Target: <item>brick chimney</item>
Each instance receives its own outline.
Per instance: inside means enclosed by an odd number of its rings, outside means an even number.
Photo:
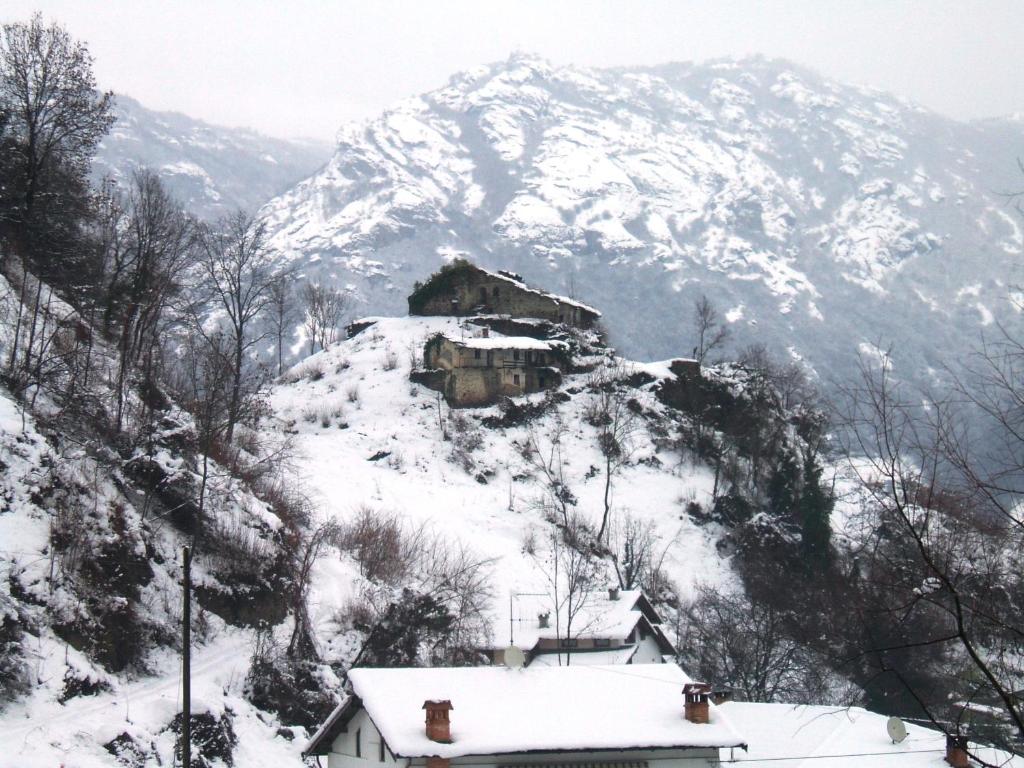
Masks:
[[[546,613],[538,613],[538,620],[539,628],[549,628],[550,624],[550,613],[544,612]]]
[[[960,736],[947,735],[946,740],[946,762],[954,768],[970,768],[970,762],[967,751],[968,741],[966,737]]]
[[[610,601],[617,601],[619,598],[620,591],[618,587],[610,587],[608,591]]]
[[[696,682],[684,684],[683,693],[685,702],[684,709],[684,716],[687,721],[697,724],[709,724],[709,700],[711,693],[711,687],[708,683]]]
[[[427,739],[441,743],[451,743],[449,711],[454,708],[449,700],[426,700],[423,705],[423,709],[426,710],[425,723]]]

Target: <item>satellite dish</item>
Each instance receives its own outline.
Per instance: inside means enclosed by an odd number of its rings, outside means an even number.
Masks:
[[[908,734],[905,724],[900,718],[893,716],[888,719],[886,727],[889,736],[893,743],[900,743],[906,739]]]
[[[522,669],[525,663],[525,656],[522,650],[513,645],[504,650],[504,665],[511,669]]]

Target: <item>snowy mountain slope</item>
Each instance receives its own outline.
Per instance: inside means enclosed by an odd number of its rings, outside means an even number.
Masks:
[[[181,547],[191,545],[197,553],[194,568],[195,712],[240,741],[234,751],[239,765],[299,765],[302,732],[296,741],[274,716],[257,710],[243,695],[253,644],[253,630],[224,612],[225,598],[249,601],[260,570],[245,566],[242,580],[215,545],[229,529],[248,537],[267,556],[281,523],[269,508],[214,463],[208,493],[216,508],[201,525],[201,541],[182,527],[195,478],[195,457],[186,450],[192,420],[172,403],[162,410],[158,429],[132,447],[138,423],[128,417],[125,431],[115,436],[89,418],[112,405],[110,349],[96,339],[91,353],[92,383],[80,380],[74,404],[60,400],[64,370],[56,358],[48,359],[45,386],[17,400],[7,385],[21,381],[6,365],[0,391],[0,745],[0,768],[64,765],[83,767],[171,764],[175,745],[174,717],[180,710]],[[31,345],[37,355],[67,342],[53,327],[85,328],[83,319],[44,286],[40,291],[48,312]],[[19,291],[0,276],[0,357],[9,360]],[[138,414],[136,398],[131,396],[129,413]],[[20,351],[30,345],[23,331]],[[172,507],[167,493],[179,492]]]
[[[158,172],[171,191],[192,213],[211,220],[236,206],[253,211],[275,195],[279,194],[320,167],[330,155],[331,149],[326,143],[310,140],[284,140],[267,137],[250,130],[214,126],[178,113],[152,111],[128,96],[118,95],[115,106],[117,121],[101,144],[94,162],[94,177],[98,179],[108,175],[118,180],[126,177],[134,167],[145,165]]]
[[[885,95],[834,83],[786,62],[761,59],[611,70],[556,67],[527,55],[455,75],[446,87],[404,102],[366,125],[343,128],[336,154],[324,168],[263,208],[282,258],[301,265],[310,278],[354,287],[368,312],[401,312],[412,281],[455,254],[467,254],[487,266],[514,269],[536,283],[577,295],[602,309],[618,346],[640,360],[688,353],[692,341],[687,334],[693,299],[705,292],[734,324],[738,346],[758,340],[802,356],[820,371],[844,374],[861,344],[895,344],[902,375],[926,382],[948,352],[966,347],[995,319],[1012,324],[1018,319],[1006,298],[1024,242],[1020,219],[999,193],[1022,186],[1015,164],[1022,134],[1012,121],[966,126]]]
[[[578,509],[589,523],[599,524],[604,480],[596,430],[584,416],[594,397],[584,389],[591,374],[568,375],[560,391],[570,394],[566,401],[529,424],[499,428],[487,427],[482,420],[500,415],[499,407],[454,411],[439,405],[449,438],[441,434],[437,393],[409,381],[410,369],[428,337],[437,332],[461,332],[456,318],[380,318],[367,330],[298,364],[272,392],[271,404],[282,429],[294,433],[298,455],[296,465],[306,488],[325,517],[351,521],[361,506],[396,514],[415,524],[425,523],[448,540],[466,543],[481,557],[492,559],[493,622],[507,622],[510,592],[545,593],[549,590],[541,564],[549,525],[537,503],[542,493],[520,447],[533,435],[545,447],[558,423],[567,428],[561,444],[567,486],[578,499]],[[730,584],[734,578],[728,561],[716,551],[717,526],[699,527],[684,511],[690,500],[708,506],[713,483],[712,472],[702,464],[691,464],[658,447],[643,428],[636,435],[633,458],[614,483],[612,499],[620,521],[626,513],[653,525],[667,554],[665,570],[684,592],[696,581]],[[359,583],[339,582],[337,566],[324,563],[317,585],[316,620],[325,627],[359,588]],[[458,418],[464,418],[480,444],[468,452],[471,465],[458,456]],[[667,369],[662,364],[625,364],[631,372],[663,377]],[[647,388],[635,393],[643,407],[658,412],[662,407]],[[534,404],[543,400],[540,394],[529,397]]]

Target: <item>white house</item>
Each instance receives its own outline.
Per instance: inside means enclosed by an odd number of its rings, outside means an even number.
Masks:
[[[745,747],[745,739],[735,731],[720,708],[710,702],[710,687],[693,683],[676,665],[652,666],[587,666],[512,668],[503,667],[354,669],[348,674],[353,691],[314,736],[303,755],[327,756],[327,768],[368,768],[375,764],[399,764],[406,768],[449,768],[453,765],[486,768],[594,767],[645,768],[656,760],[660,768],[700,768],[719,765],[721,751]]]
[[[888,717],[858,707],[812,706],[769,703],[728,702],[719,707],[748,741],[749,747],[741,762],[749,768],[866,768],[890,766],[894,768],[949,768],[953,766],[976,766],[968,752],[990,764],[1014,768],[1024,768],[1024,759],[974,744],[967,745],[967,752],[961,751],[939,731],[905,722],[906,737],[895,743],[887,728]]]
[[[514,645],[525,653],[528,666],[551,666],[590,664],[641,664],[662,663],[665,659],[674,660],[676,650],[663,631],[660,617],[642,591],[610,589],[588,593],[570,624],[564,605],[557,612],[549,596],[541,594],[515,594],[509,607],[510,615],[506,620],[495,620],[494,642],[488,651],[494,663],[501,664],[504,660],[504,649]]]

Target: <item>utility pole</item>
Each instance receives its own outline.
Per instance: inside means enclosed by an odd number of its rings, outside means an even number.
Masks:
[[[183,547],[183,638],[182,642],[183,654],[182,672],[183,676],[182,685],[182,719],[181,742],[182,768],[191,768],[190,688],[190,592],[191,586],[190,577],[191,554],[188,547]]]

